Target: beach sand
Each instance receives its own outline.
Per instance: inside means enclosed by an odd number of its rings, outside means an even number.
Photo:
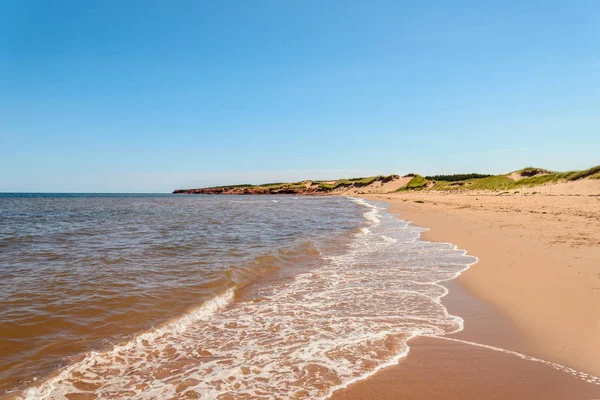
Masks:
[[[465,320],[465,330],[450,338],[497,347],[567,366],[600,377],[600,195],[600,181],[588,185],[544,187],[543,193],[500,195],[487,193],[469,194],[450,194],[426,192],[404,194],[364,195],[370,199],[390,202],[392,211],[420,226],[431,228],[421,236],[424,240],[450,242],[478,257],[480,261],[454,281],[447,283],[451,293],[442,300],[451,313],[462,316]],[[600,399],[600,385],[591,384],[542,363],[524,360],[513,354],[504,353],[466,343],[433,338],[419,338],[412,341],[409,355],[397,364],[334,394],[334,399]]]

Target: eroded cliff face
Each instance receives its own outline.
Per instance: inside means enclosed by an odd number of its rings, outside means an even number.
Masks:
[[[271,194],[294,195],[351,195],[365,193],[386,193],[394,191],[403,186],[412,178],[408,177],[401,177],[397,175],[390,175],[388,176],[375,176],[366,178],[344,179],[333,181],[305,181],[293,183],[277,183],[261,185],[241,185],[213,187],[190,189],[179,189],[174,191],[173,194],[204,194],[227,195],[266,195]]]
[[[453,192],[479,191],[502,192],[518,189],[515,194],[535,187],[537,192],[541,192],[546,188],[553,188],[557,185],[583,187],[583,193],[589,194],[595,193],[593,188],[600,182],[600,165],[581,171],[553,172],[539,168],[529,168],[502,175],[479,174],[475,173],[446,175],[422,176],[413,173],[402,176],[396,175],[380,175],[360,178],[342,179],[327,181],[313,181],[309,180],[291,183],[273,183],[258,185],[247,184],[193,189],[183,189],[175,190],[173,194],[224,194],[247,195],[276,194],[301,195],[345,195],[349,196],[367,194],[379,194],[390,193],[402,190],[415,191],[441,191],[446,193]]]
[[[173,191],[173,194],[204,194],[227,195],[257,195],[280,194],[300,195],[305,194],[309,194],[313,195],[318,194],[325,194],[328,192],[320,191],[318,187],[310,188],[312,187],[296,188],[285,187],[279,188],[257,187],[246,188],[232,187],[217,187],[215,188],[181,189]]]

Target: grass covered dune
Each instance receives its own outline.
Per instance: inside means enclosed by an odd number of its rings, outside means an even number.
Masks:
[[[557,172],[539,168],[530,167],[501,175],[481,174],[477,173],[424,176],[418,174],[396,175],[380,175],[368,177],[348,178],[329,181],[308,180],[288,183],[281,182],[256,185],[248,184],[221,186],[193,189],[176,189],[173,194],[327,194],[348,194],[387,193],[407,191],[419,191],[423,190],[432,191],[508,191],[563,182],[571,182],[586,179],[600,179],[600,165],[585,170],[562,172]]]
[[[553,183],[574,181],[584,179],[600,179],[600,166],[596,166],[586,170],[562,172],[556,172],[543,169],[530,167],[507,174],[501,175],[462,174],[429,176],[423,177],[415,175],[403,190],[425,189],[438,190],[488,190],[493,191],[517,189],[524,187],[533,187]]]
[[[397,175],[377,175],[377,176],[332,180],[333,181],[309,180],[287,183],[281,182],[256,185],[248,184],[221,186],[193,189],[180,189],[173,192],[175,194],[183,193],[190,194],[325,194],[347,190],[353,188],[361,188],[373,185],[383,185],[401,178]]]

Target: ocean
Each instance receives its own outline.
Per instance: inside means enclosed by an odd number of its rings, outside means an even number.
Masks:
[[[0,394],[29,399],[107,398],[298,399],[320,399],[399,360],[409,352],[408,339],[420,335],[446,335],[462,329],[462,318],[449,314],[440,300],[448,291],[440,282],[454,278],[477,260],[452,245],[419,240],[422,230],[390,213],[385,204],[344,197],[118,195],[90,194],[0,194]]]

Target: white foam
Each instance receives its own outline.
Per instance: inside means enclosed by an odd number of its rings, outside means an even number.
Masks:
[[[453,338],[433,336],[431,336],[439,339],[461,343],[469,345],[483,348],[494,351],[512,355],[520,358],[524,360],[541,363],[559,371],[567,373],[586,382],[593,384],[600,385],[600,378],[590,374],[576,370],[572,368],[553,362],[527,355],[517,352],[493,346]],[[423,336],[429,336],[428,334]]]
[[[380,221],[380,217],[379,208],[369,203],[362,199],[359,198],[347,197],[356,203],[371,209],[362,215],[373,225],[379,225]]]
[[[144,347],[150,345],[158,338],[168,334],[174,334],[184,332],[191,324],[201,321],[207,320],[218,310],[225,307],[233,300],[234,294],[234,288],[230,288],[225,292],[207,301],[197,308],[176,319],[171,321],[151,330],[136,336],[131,340],[124,344],[116,345],[112,351],[103,354],[92,351],[82,360],[65,368],[39,386],[30,388],[24,392],[24,398],[28,400],[44,399],[50,396],[65,395],[64,391],[57,387],[59,383],[67,380],[71,372],[79,367],[94,364],[121,352],[129,350],[135,347]],[[53,393],[58,389],[59,393]]]
[[[373,374],[385,366],[392,365],[409,352],[408,340],[418,335],[443,336],[463,329],[463,319],[448,313],[440,300],[449,292],[440,282],[454,278],[478,260],[450,244],[418,240],[423,229],[411,226],[363,200],[352,199],[367,208],[364,225],[354,236],[343,254],[322,254],[323,261],[319,267],[298,275],[283,284],[279,282],[259,286],[257,296],[261,300],[233,303],[233,289],[187,315],[144,334],[110,352],[90,354],[83,360],[64,369],[59,375],[27,393],[27,398],[45,398],[62,399],[69,393],[86,393],[75,385],[84,382],[94,387],[93,393],[99,397],[170,398],[193,391],[210,400],[226,394],[238,397],[324,399],[334,391]]]
[[[397,239],[395,239],[385,235],[381,235],[381,238],[387,241],[392,243],[396,243],[398,242]]]

